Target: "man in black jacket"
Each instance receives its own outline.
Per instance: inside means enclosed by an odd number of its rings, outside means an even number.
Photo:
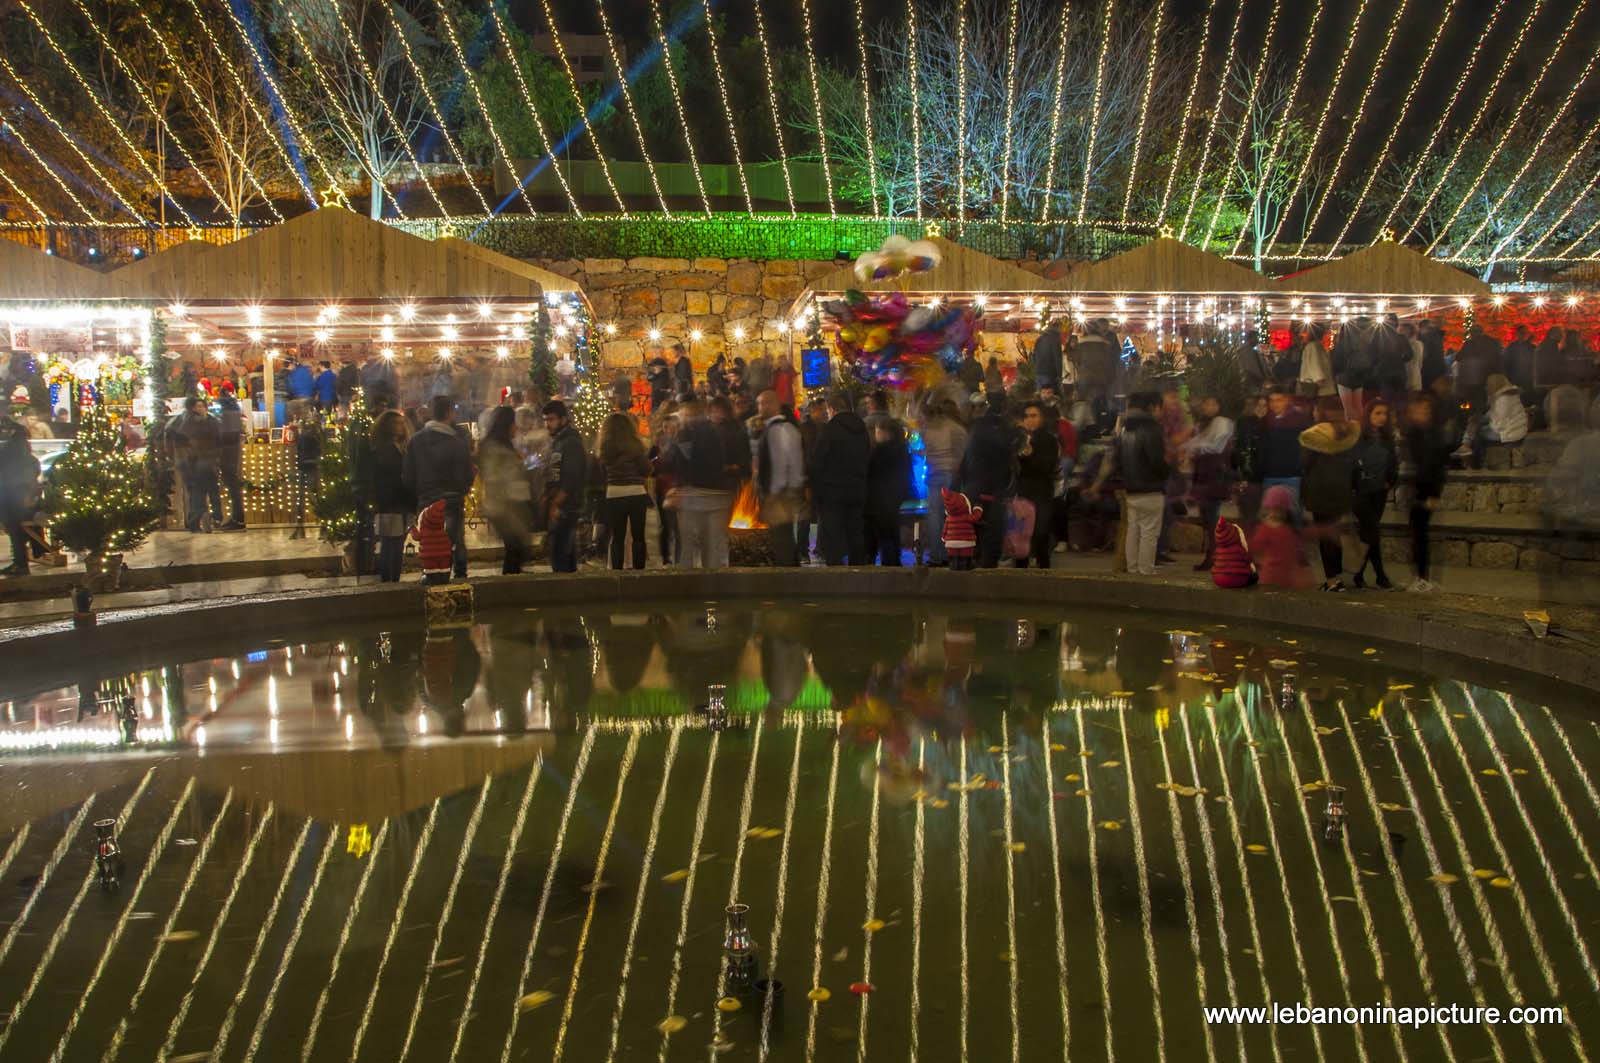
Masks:
[[[222,510],[218,481],[218,464],[222,441],[218,420],[210,415],[203,399],[191,397],[186,400],[184,412],[171,420],[167,427],[167,437],[175,451],[177,468],[184,481],[186,496],[186,529],[191,532],[200,532],[208,506],[213,524],[221,526]]]
[[[430,404],[431,419],[412,437],[403,460],[402,477],[407,488],[416,499],[419,512],[438,500],[444,499],[446,528],[452,542],[452,566],[455,578],[464,579],[467,573],[464,501],[472,486],[474,473],[468,444],[456,430],[454,400],[450,395],[437,395]]]
[[[682,344],[675,344],[672,349],[674,353],[673,375],[674,397],[680,402],[686,401],[694,395],[694,370],[692,361]]]
[[[544,423],[551,437],[551,454],[547,477],[547,492],[549,551],[552,572],[577,572],[577,552],[576,533],[588,484],[588,458],[580,435],[571,423],[567,408],[561,400],[552,400],[543,407]]]
[[[959,472],[960,489],[975,505],[983,507],[983,516],[979,526],[975,565],[979,568],[996,568],[1003,548],[1007,505],[1015,490],[1018,451],[1021,445],[1020,434],[1003,420],[1000,401],[986,403],[981,411],[975,405],[974,412],[979,414],[972,424]]]
[[[867,498],[868,464],[871,446],[863,420],[855,413],[850,396],[837,392],[828,400],[832,415],[820,431],[812,455],[812,488],[817,510],[819,548],[827,565],[842,565],[847,557],[851,564],[868,564],[871,559],[866,550],[864,517]]]
[[[1161,530],[1166,485],[1170,471],[1165,455],[1164,435],[1155,414],[1161,409],[1162,398],[1154,392],[1140,392],[1130,396],[1117,451],[1118,465],[1126,496],[1127,510],[1126,562],[1128,573],[1138,575],[1154,575],[1157,541]]]

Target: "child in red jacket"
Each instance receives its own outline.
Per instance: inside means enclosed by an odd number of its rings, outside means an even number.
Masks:
[[[1241,527],[1219,516],[1214,533],[1214,547],[1211,571],[1214,584],[1219,588],[1234,589],[1252,586],[1259,580],[1256,567],[1250,556],[1248,544]]]
[[[983,507],[973,507],[965,494],[940,488],[945,511],[942,540],[952,570],[970,570],[973,566],[976,543],[977,524],[983,517]]]
[[[1301,587],[1306,581],[1306,567],[1302,556],[1300,535],[1289,522],[1289,516],[1295,508],[1294,496],[1283,485],[1276,485],[1267,491],[1262,499],[1261,521],[1252,534],[1249,549],[1256,563],[1262,586]]]
[[[420,512],[409,534],[419,543],[419,558],[423,572],[423,583],[428,584],[441,584],[449,581],[452,564],[452,545],[445,523],[445,503],[442,499],[434,502]]]

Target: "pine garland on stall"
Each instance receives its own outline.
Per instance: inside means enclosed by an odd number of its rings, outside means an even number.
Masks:
[[[166,340],[167,324],[163,316],[153,315],[150,325],[150,340],[145,373],[151,402],[150,417],[146,431],[146,469],[161,520],[168,516],[175,477],[175,472],[169,449],[166,445],[165,430],[168,419],[168,401],[171,391],[171,379],[166,353],[168,349]]]
[[[52,540],[77,553],[96,556],[131,551],[142,545],[161,518],[161,509],[138,460],[126,454],[121,433],[102,406],[91,407],[65,454],[54,464],[45,478],[42,507],[48,518]]]
[[[319,490],[311,506],[319,522],[322,539],[338,546],[356,539],[358,528],[353,452],[357,442],[370,436],[373,420],[361,392],[357,390],[351,400],[348,417],[337,441],[325,441],[319,463]]]
[[[547,306],[541,300],[531,322],[529,379],[532,386],[548,399],[556,395],[559,386],[555,366],[555,358],[550,342],[552,331],[551,321]]]
[[[591,439],[597,437],[604,420],[612,411],[610,397],[601,376],[598,360],[589,341],[591,322],[586,308],[580,308],[578,321],[574,333],[574,357],[579,382],[572,412],[573,421],[581,433]]]

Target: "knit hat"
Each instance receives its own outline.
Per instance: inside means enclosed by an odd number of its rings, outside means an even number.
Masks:
[[[1266,491],[1262,500],[1262,508],[1279,510],[1285,513],[1289,513],[1295,509],[1294,497],[1287,487],[1280,485],[1275,485]]]

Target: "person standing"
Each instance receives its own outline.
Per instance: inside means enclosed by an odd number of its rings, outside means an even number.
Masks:
[[[812,456],[812,487],[817,509],[818,543],[826,564],[833,566],[844,564],[846,557],[852,565],[866,564],[870,560],[866,551],[864,514],[868,495],[868,467],[871,446],[864,422],[855,412],[853,403],[847,393],[837,392],[828,399],[832,415],[821,429]]]
[[[13,576],[27,576],[30,570],[30,552],[36,546],[25,527],[33,519],[38,507],[40,465],[31,447],[27,431],[21,423],[6,416],[0,418],[0,517],[10,542],[11,564],[0,575]]]
[[[683,344],[673,344],[674,359],[672,370],[674,397],[681,403],[694,396],[695,385],[693,364]]]
[[[724,396],[729,393],[729,385],[726,353],[719,352],[704,374],[709,395],[714,398]]]
[[[680,562],[683,567],[710,569],[725,567],[727,560],[727,522],[733,499],[727,488],[727,462],[724,445],[724,434],[706,416],[704,406],[697,401],[688,401],[680,407],[681,422],[672,440],[665,463],[677,482],[666,505],[676,507],[682,540]]]
[[[479,446],[478,457],[483,490],[483,512],[503,543],[502,575],[520,574],[531,555],[530,539],[532,520],[530,482],[523,460],[515,446],[514,436],[516,415],[514,407],[503,405],[493,408],[488,430]]]
[[[209,508],[213,524],[221,525],[222,511],[218,480],[218,464],[222,441],[218,420],[210,415],[203,399],[192,397],[186,400],[184,411],[168,425],[167,436],[176,451],[176,464],[184,483],[187,503],[185,520],[187,530],[194,533],[202,532],[202,522]]]
[[[1267,417],[1262,435],[1260,461],[1260,476],[1264,491],[1279,485],[1288,490],[1296,505],[1289,515],[1293,520],[1299,506],[1302,470],[1301,433],[1310,426],[1303,406],[1296,402],[1286,388],[1278,387],[1269,392]]]
[[[1063,341],[1062,334],[1070,319],[1064,315],[1048,323],[1043,329],[1032,351],[1032,357],[1035,387],[1041,394],[1046,391],[1059,392],[1061,386],[1063,362]]]
[[[1006,390],[1005,385],[1004,374],[999,364],[998,356],[990,356],[985,369],[984,388],[992,405],[1003,399]]]
[[[371,431],[372,451],[372,494],[378,543],[377,570],[381,582],[399,582],[402,570],[405,538],[415,508],[415,499],[405,482],[404,459],[412,433],[409,422],[398,410],[383,410],[374,423]]]
[[[429,405],[430,418],[410,440],[402,463],[402,475],[405,486],[420,510],[426,510],[435,502],[443,501],[444,529],[450,541],[452,570],[455,578],[464,579],[467,573],[464,504],[473,483],[474,475],[469,446],[455,427],[455,406],[451,395],[436,395]]]
[[[941,566],[949,562],[943,543],[943,526],[945,508],[940,502],[944,491],[956,484],[967,443],[968,433],[960,418],[959,408],[951,398],[935,397],[922,420],[921,428],[926,466],[928,504],[924,530],[925,558],[928,565]]]
[[[967,496],[974,507],[983,509],[975,563],[977,568],[994,568],[998,566],[1003,547],[1007,511],[1014,492],[1018,451],[1021,447],[1018,433],[1005,423],[1001,413],[1004,399],[998,396],[994,402],[975,402],[974,410],[980,414],[972,423],[959,474],[959,491]]]
[[[1375,397],[1378,384],[1378,330],[1370,318],[1363,315],[1343,325],[1337,335],[1332,354],[1332,367],[1346,418],[1350,422],[1359,423],[1366,402]]]
[[[650,389],[651,413],[659,413],[672,398],[673,388],[673,370],[659,348],[645,366]]]
[[[816,522],[814,490],[815,470],[813,458],[817,441],[828,419],[828,403],[820,398],[813,398],[806,406],[805,415],[799,424],[806,481],[806,503],[797,525],[797,545],[802,563],[813,559],[812,546],[812,532]]]
[[[1438,400],[1429,392],[1412,400],[1406,410],[1407,428],[1405,434],[1406,454],[1415,467],[1414,494],[1409,513],[1413,560],[1416,577],[1407,589],[1414,592],[1430,592],[1438,589],[1430,579],[1430,546],[1429,533],[1432,514],[1438,509],[1454,443],[1438,411]]]
[[[1356,473],[1353,506],[1360,538],[1365,550],[1362,564],[1352,577],[1352,587],[1365,590],[1365,572],[1369,565],[1373,568],[1376,587],[1388,590],[1392,585],[1385,572],[1381,549],[1381,522],[1390,494],[1398,480],[1398,461],[1392,423],[1392,409],[1388,403],[1380,402],[1369,407],[1362,435],[1356,447]]]
[[[303,361],[295,360],[288,372],[286,382],[289,401],[309,401],[313,399],[316,389],[316,380],[310,365]]]
[[[1456,358],[1455,371],[1455,394],[1459,401],[1470,406],[1474,421],[1480,419],[1487,406],[1487,382],[1490,377],[1503,372],[1503,357],[1499,344],[1484,332],[1480,325],[1474,324],[1470,329]]]
[[[550,463],[546,481],[546,504],[550,562],[554,573],[572,573],[577,571],[577,533],[588,485],[588,460],[582,438],[572,423],[565,403],[560,400],[551,400],[542,409],[546,428],[551,437]]]
[[[786,351],[776,362],[772,371],[772,390],[776,392],[780,408],[797,412],[796,401],[796,372],[789,355]]]
[[[228,522],[220,526],[222,531],[241,531],[246,529],[242,493],[242,448],[248,433],[243,412],[231,386],[223,386],[219,400],[219,473],[223,488],[227,491],[230,509]]]
[[[314,380],[315,400],[318,408],[325,413],[332,411],[338,401],[338,376],[332,368],[330,361],[325,360],[320,363],[320,369]]]
[[[1408,373],[1413,354],[1409,339],[1400,329],[1397,316],[1389,312],[1375,327],[1376,371],[1376,383],[1380,394],[1384,400],[1393,405],[1407,389]]]
[[[1430,319],[1424,319],[1417,324],[1417,336],[1423,347],[1423,357],[1421,369],[1421,386],[1423,390],[1431,390],[1436,380],[1449,375],[1449,369],[1444,352],[1444,338],[1437,322]]]
[[[1126,495],[1127,521],[1125,555],[1129,574],[1154,576],[1158,538],[1160,534],[1166,486],[1171,471],[1166,458],[1165,437],[1157,417],[1162,404],[1161,396],[1153,391],[1130,394],[1117,449],[1117,464]]]
[[[876,553],[879,565],[889,567],[902,566],[899,519],[901,507],[911,492],[911,460],[903,429],[892,417],[879,421],[872,430],[873,444],[868,460],[866,520],[867,524],[867,555]]]
[[[625,542],[631,534],[631,557],[633,570],[644,570],[646,561],[645,527],[650,501],[646,487],[649,465],[646,451],[633,418],[629,413],[617,412],[608,416],[603,424],[600,437],[599,460],[605,474],[605,522],[610,531],[610,566],[612,570],[622,570]]]
[[[1234,433],[1234,425],[1230,418],[1222,416],[1220,402],[1215,396],[1206,395],[1199,398],[1196,404],[1198,414],[1193,433],[1179,448],[1191,465],[1191,495],[1197,501],[1203,533],[1203,560],[1194,567],[1196,571],[1209,571],[1214,563],[1216,542],[1215,537],[1221,505],[1229,493],[1229,455]]]
[[[1355,446],[1361,436],[1361,428],[1345,419],[1343,405],[1325,398],[1318,407],[1319,422],[1301,433],[1300,442],[1304,452],[1302,491],[1302,503],[1310,513],[1317,537],[1325,580],[1320,589],[1331,592],[1344,591],[1340,522],[1352,511],[1356,461]]]
[[[669,400],[656,410],[653,419],[652,444],[647,454],[654,490],[654,498],[659,520],[658,535],[658,550],[663,566],[674,566],[682,562],[682,536],[674,491],[679,484],[678,475],[671,462],[671,454],[678,426],[678,417]],[[674,504],[669,504],[668,499],[674,499]]]
[[[800,564],[797,521],[804,504],[805,465],[801,433],[798,426],[784,414],[780,398],[775,390],[767,389],[757,396],[758,413],[764,425],[758,449],[756,466],[762,519],[767,526],[776,564],[783,567],[794,567]]]
[[[1240,418],[1235,428],[1229,463],[1232,477],[1236,482],[1235,495],[1241,525],[1247,529],[1254,529],[1264,490],[1262,479],[1262,458],[1269,404],[1265,397],[1258,396],[1247,401],[1245,414]]]
[[[1310,323],[1301,351],[1298,381],[1300,394],[1314,400],[1323,397],[1337,395],[1337,389],[1333,379],[1332,364],[1324,342],[1327,330],[1326,324]]]
[[[1044,405],[1031,400],[1024,407],[1022,426],[1024,439],[1019,455],[1017,496],[1034,506],[1034,519],[1028,556],[1015,558],[1014,567],[1027,568],[1030,556],[1038,568],[1050,568],[1053,548],[1055,485],[1060,466],[1059,438],[1053,424],[1046,421]]]
[[[1519,324],[1515,327],[1513,340],[1504,349],[1504,371],[1509,380],[1524,394],[1532,394],[1535,386],[1534,379],[1535,348],[1531,340],[1527,325]]]
[[[956,371],[956,375],[961,385],[965,397],[969,397],[983,389],[985,375],[983,365],[977,360],[975,350],[967,350]]]

